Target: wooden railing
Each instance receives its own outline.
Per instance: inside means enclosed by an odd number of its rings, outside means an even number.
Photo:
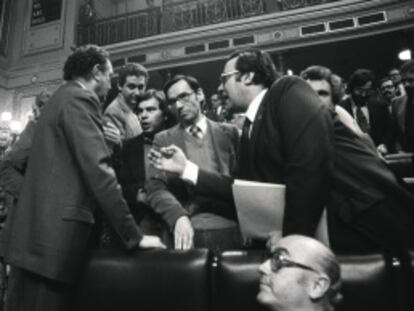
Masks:
[[[330,2],[340,1],[342,0],[188,0],[180,2],[176,2],[164,5],[162,8],[158,7],[153,8],[116,16],[78,25],[77,38],[77,44],[80,45],[88,43],[94,43],[100,45],[106,45],[129,40],[151,36],[162,33],[172,32],[207,25],[280,11],[290,10],[317,5]]]

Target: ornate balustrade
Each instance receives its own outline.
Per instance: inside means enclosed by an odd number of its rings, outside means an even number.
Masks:
[[[106,45],[129,40],[192,28],[260,15],[280,11],[291,10],[342,0],[188,0],[180,2],[172,2],[168,4],[164,4],[163,8],[158,7],[94,21],[94,22],[78,25],[77,40],[78,45],[89,43],[94,43],[100,45]]]

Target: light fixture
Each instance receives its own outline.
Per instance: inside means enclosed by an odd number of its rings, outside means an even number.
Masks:
[[[23,128],[22,127],[22,123],[19,121],[14,120],[10,122],[10,128],[13,133],[20,134],[20,132],[21,132]]]
[[[6,112],[2,112],[1,116],[1,120],[4,121],[8,122],[12,120],[12,116],[11,112],[5,111]]]
[[[292,76],[293,74],[293,70],[289,69],[287,69],[286,73],[288,74],[286,75]]]
[[[412,58],[412,53],[410,49],[404,49],[399,52],[398,56],[401,61],[405,61],[413,59]]]

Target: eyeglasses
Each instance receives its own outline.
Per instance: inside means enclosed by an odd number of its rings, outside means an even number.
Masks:
[[[273,272],[277,272],[281,269],[287,267],[294,267],[311,271],[318,273],[319,273],[317,270],[311,267],[291,260],[287,259],[283,253],[279,251],[276,250],[275,252],[269,255],[270,262],[271,264],[271,268]]]
[[[237,71],[236,69],[235,71],[225,72],[227,73],[222,73],[220,76],[220,80],[223,85],[226,83],[231,76],[241,72]]]
[[[172,105],[176,103],[178,101],[182,103],[188,103],[190,99],[190,96],[196,92],[193,91],[191,92],[184,92],[178,95],[174,98],[169,98],[168,101],[169,104]]]

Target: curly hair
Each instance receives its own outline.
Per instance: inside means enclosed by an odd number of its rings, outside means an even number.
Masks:
[[[79,77],[89,79],[91,73],[94,66],[98,65],[100,70],[106,70],[106,65],[109,58],[109,54],[106,50],[95,45],[87,45],[76,48],[74,51],[67,59],[65,62],[63,70],[63,79],[67,81],[73,80]]]
[[[347,88],[348,93],[352,93],[353,90],[359,87],[363,87],[366,83],[370,82],[374,85],[375,81],[375,77],[372,71],[367,69],[358,69],[354,72],[353,72],[349,79],[348,84],[348,90]]]
[[[254,73],[253,83],[256,84],[262,85],[268,89],[273,83],[276,80],[280,77],[279,73],[277,71],[272,59],[268,53],[258,49],[247,49],[234,52],[234,53],[229,56],[228,61],[234,58],[237,58],[235,65],[235,68],[242,74],[250,72]]]
[[[314,65],[307,68],[300,73],[300,77],[305,80],[315,81],[316,80],[323,80],[327,81],[331,88],[332,98],[332,102],[335,106],[340,100],[342,95],[341,92],[341,88],[343,84],[342,79],[337,75],[333,74],[329,68],[322,66],[318,65]]]
[[[119,77],[118,81],[118,85],[122,87],[125,83],[128,76],[138,76],[136,77],[144,76],[147,83],[148,83],[149,77],[149,76],[148,72],[146,68],[140,64],[136,63],[128,63],[123,66],[122,66],[118,72]]]

